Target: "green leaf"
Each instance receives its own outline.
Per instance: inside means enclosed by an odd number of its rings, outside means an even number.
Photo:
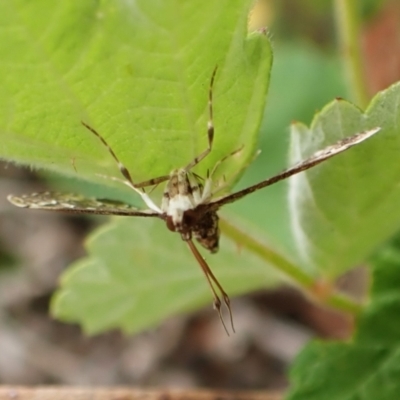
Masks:
[[[292,381],[293,385],[287,398],[291,400],[329,400],[372,399],[386,400],[396,399],[400,389],[400,323],[398,318],[400,310],[400,294],[398,288],[400,281],[400,252],[398,245],[386,248],[375,257],[374,285],[371,302],[359,318],[359,329],[353,340],[349,343],[324,343],[318,340],[306,347],[299,356],[291,372]]]
[[[365,113],[346,101],[337,100],[325,107],[315,118],[310,129],[300,124],[294,124],[292,128],[291,155],[292,162],[306,157],[324,146],[350,134],[375,127],[381,127],[382,131],[363,144],[323,164],[289,180],[289,198],[291,210],[292,224],[303,267],[326,277],[334,277],[347,270],[363,260],[381,243],[396,232],[400,223],[400,210],[398,206],[400,199],[400,165],[397,160],[400,153],[400,84],[396,84],[375,96]]]
[[[152,220],[139,221],[126,218],[116,219],[102,228],[90,237],[87,243],[87,249],[90,256],[79,261],[66,272],[62,280],[62,289],[53,300],[52,313],[65,321],[80,322],[86,332],[91,334],[117,327],[128,333],[137,332],[155,324],[171,315],[193,310],[210,302],[212,296],[199,266],[186,245],[177,235],[167,231],[162,221]],[[265,287],[276,283],[276,278],[260,259],[253,255],[241,250],[238,245],[223,238],[220,253],[206,257],[212,269],[226,291],[233,295],[247,292],[251,289]]]
[[[185,165],[207,147],[207,102],[211,71],[218,65],[214,96],[214,108],[216,133],[214,150],[200,168],[202,173],[224,155],[246,144],[241,156],[230,160],[224,172],[228,177],[242,169],[254,152],[255,138],[267,87],[271,57],[269,42],[263,34],[254,34],[247,40],[246,21],[250,0],[208,2],[196,1],[116,1],[54,2],[50,0],[14,0],[3,3],[0,18],[0,73],[4,78],[0,98],[0,157],[39,168],[43,168],[112,186],[112,182],[96,175],[120,176],[116,163],[98,139],[81,125],[82,119],[99,131],[132,174],[136,182],[164,175],[174,168]]]
[[[218,66],[213,94],[215,139],[212,153],[199,165],[198,173],[204,175],[220,158],[245,145],[239,156],[230,158],[220,170],[228,180],[235,179],[253,156],[257,132],[264,107],[271,63],[270,45],[265,35],[257,32],[247,37],[246,21],[251,0],[225,0],[217,2],[158,0],[65,2],[15,0],[5,3],[0,18],[0,74],[7,77],[0,99],[0,157],[109,186],[103,193],[108,197],[119,198],[121,187],[137,203],[137,195],[123,186],[102,178],[98,174],[121,177],[116,162],[96,137],[81,125],[82,119],[98,131],[128,169],[136,182],[167,174],[173,169],[187,164],[207,147],[208,96],[211,73]],[[129,220],[111,222],[88,241],[89,257],[66,273],[61,291],[54,302],[53,313],[67,320],[81,322],[88,332],[96,332],[112,327],[119,327],[130,332],[142,329],[173,313],[191,309],[211,300],[211,294],[199,269],[178,235],[171,235],[160,221]],[[249,268],[243,268],[243,259],[236,256],[230,247],[215,258],[222,263],[221,273],[216,272],[224,286],[234,294],[274,282],[268,271],[260,270],[260,260]]]

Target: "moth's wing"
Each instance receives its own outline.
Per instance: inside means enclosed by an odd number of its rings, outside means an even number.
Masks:
[[[349,137],[340,140],[336,143],[317,152],[305,160],[289,168],[274,176],[247,188],[237,192],[212,200],[208,203],[203,205],[206,210],[215,210],[226,204],[234,202],[253,192],[278,182],[298,173],[306,170],[360,143],[369,138],[379,131],[382,128],[378,127],[373,129],[359,133]]]
[[[110,200],[103,200],[87,198],[76,194],[53,192],[43,192],[41,193],[35,193],[19,196],[9,195],[7,198],[12,204],[18,207],[25,208],[73,213],[80,213],[106,215],[134,216],[151,217],[158,217],[162,218],[163,215],[151,210],[139,210],[127,204]]]

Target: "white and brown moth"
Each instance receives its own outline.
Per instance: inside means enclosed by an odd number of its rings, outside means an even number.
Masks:
[[[214,306],[227,333],[228,332],[221,314],[221,296],[229,312],[232,330],[234,331],[233,320],[229,297],[194,244],[193,238],[205,248],[212,253],[218,252],[220,232],[218,224],[218,210],[226,204],[237,201],[253,192],[273,184],[312,167],[362,142],[378,132],[381,128],[375,128],[340,140],[336,143],[317,152],[305,160],[287,169],[276,175],[249,187],[231,194],[216,197],[216,193],[221,191],[221,187],[214,188],[213,177],[218,167],[225,159],[237,153],[236,151],[226,156],[216,164],[206,178],[201,178],[191,170],[211,152],[214,138],[213,111],[213,88],[216,71],[216,67],[212,74],[209,89],[208,102],[209,118],[207,130],[208,136],[208,148],[195,158],[185,167],[173,170],[170,174],[137,183],[133,181],[130,173],[101,135],[85,122],[81,123],[100,140],[107,149],[118,165],[123,179],[112,178],[130,187],[140,196],[148,208],[141,211],[129,205],[112,201],[90,199],[74,194],[45,192],[19,196],[9,195],[8,200],[17,207],[58,211],[74,213],[86,213],[106,215],[153,217],[163,220],[170,231],[179,233],[183,241],[186,242],[201,268],[211,289],[214,299]],[[163,195],[161,206],[156,205],[143,188],[157,185],[163,182],[167,182]]]

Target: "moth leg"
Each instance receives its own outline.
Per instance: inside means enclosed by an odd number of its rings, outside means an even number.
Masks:
[[[213,71],[211,77],[209,89],[208,103],[209,117],[207,126],[208,142],[208,148],[199,155],[192,160],[184,169],[188,171],[199,163],[211,152],[213,143],[214,135],[213,112],[213,89],[216,72],[218,67],[216,66]]]
[[[110,180],[121,183],[127,186],[132,189],[137,193],[138,193],[147,206],[152,210],[158,213],[162,214],[162,210],[156,205],[148,195],[147,193],[142,190],[139,189],[132,185],[130,182],[120,178],[109,176],[102,174],[95,174],[98,176],[102,178]]]
[[[204,259],[201,255],[191,239],[186,241],[190,249],[194,255],[200,266],[206,278],[213,295],[214,299],[214,307],[217,312],[221,322],[228,336],[229,336],[229,332],[227,328],[223,319],[221,310],[222,302],[213,285],[213,283],[216,285],[222,295],[223,301],[226,306],[228,310],[231,324],[232,331],[235,332],[232,313],[229,296],[228,296]]]

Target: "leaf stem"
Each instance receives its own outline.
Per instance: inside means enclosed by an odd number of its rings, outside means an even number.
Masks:
[[[369,101],[368,91],[366,85],[365,72],[363,66],[363,60],[360,40],[360,28],[361,24],[359,11],[360,3],[358,0],[335,0],[334,4],[336,17],[336,27],[338,35],[339,45],[344,67],[347,77],[351,95],[356,103],[359,107],[365,109]]]
[[[317,300],[327,306],[355,315],[359,313],[363,308],[363,306],[344,294],[339,293],[333,290],[327,292],[326,296],[317,296],[315,291],[316,285],[316,278],[302,271],[300,267],[293,263],[277,252],[258,241],[229,222],[226,219],[220,218],[220,226],[225,235],[231,239],[255,254],[265,261],[273,266],[288,280],[292,281],[295,285],[299,287],[311,297]]]

